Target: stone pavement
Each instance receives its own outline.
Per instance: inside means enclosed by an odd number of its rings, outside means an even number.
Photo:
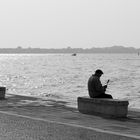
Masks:
[[[79,113],[77,109],[67,107],[65,102],[44,99],[31,97],[8,94],[5,100],[0,100],[0,140],[21,140],[19,139],[26,140],[47,140],[45,139],[51,140],[51,139],[55,140],[71,139],[69,140],[80,139],[82,140],[87,139],[96,139],[96,140],[100,138],[105,139],[112,139],[113,134],[113,140],[118,140],[118,137],[121,136],[125,139],[124,137],[128,137],[127,139],[140,139],[140,111],[135,109],[129,110],[128,114],[128,118],[118,119],[114,119],[97,116],[83,114]],[[97,131],[101,133],[106,133],[107,138],[102,136],[106,135],[97,134],[96,136],[90,132],[93,131]],[[119,139],[123,139],[121,137]]]

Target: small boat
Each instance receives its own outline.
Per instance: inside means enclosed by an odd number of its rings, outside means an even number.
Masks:
[[[78,54],[74,53],[73,52],[72,56],[76,56]]]

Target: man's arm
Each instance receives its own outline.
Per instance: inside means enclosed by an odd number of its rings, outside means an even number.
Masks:
[[[104,94],[107,87],[106,86],[102,86],[102,85],[99,79],[97,81],[96,79],[95,86],[96,91],[102,94],[103,92]]]

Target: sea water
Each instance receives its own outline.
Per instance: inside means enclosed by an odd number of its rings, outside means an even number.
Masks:
[[[6,86],[7,90],[7,93],[14,94],[30,96],[34,96],[38,98],[51,99],[51,100],[60,101],[67,106],[72,107],[77,107],[77,96],[88,96],[87,85],[88,78],[93,74],[96,69],[103,69],[104,75],[100,78],[103,86],[109,78],[110,80],[106,93],[113,95],[112,96],[117,99],[125,99],[129,100],[129,107],[140,108],[140,57],[136,54],[77,54],[75,57],[70,54],[0,54],[0,86]]]

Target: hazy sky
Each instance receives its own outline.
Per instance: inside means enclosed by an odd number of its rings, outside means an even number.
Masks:
[[[16,48],[17,46],[21,46],[25,48],[29,47],[29,46],[33,48],[37,47],[44,48],[65,48],[69,46],[75,48],[108,47],[115,45],[122,45],[126,47],[131,47],[140,48],[140,0],[0,0],[0,48]]]

